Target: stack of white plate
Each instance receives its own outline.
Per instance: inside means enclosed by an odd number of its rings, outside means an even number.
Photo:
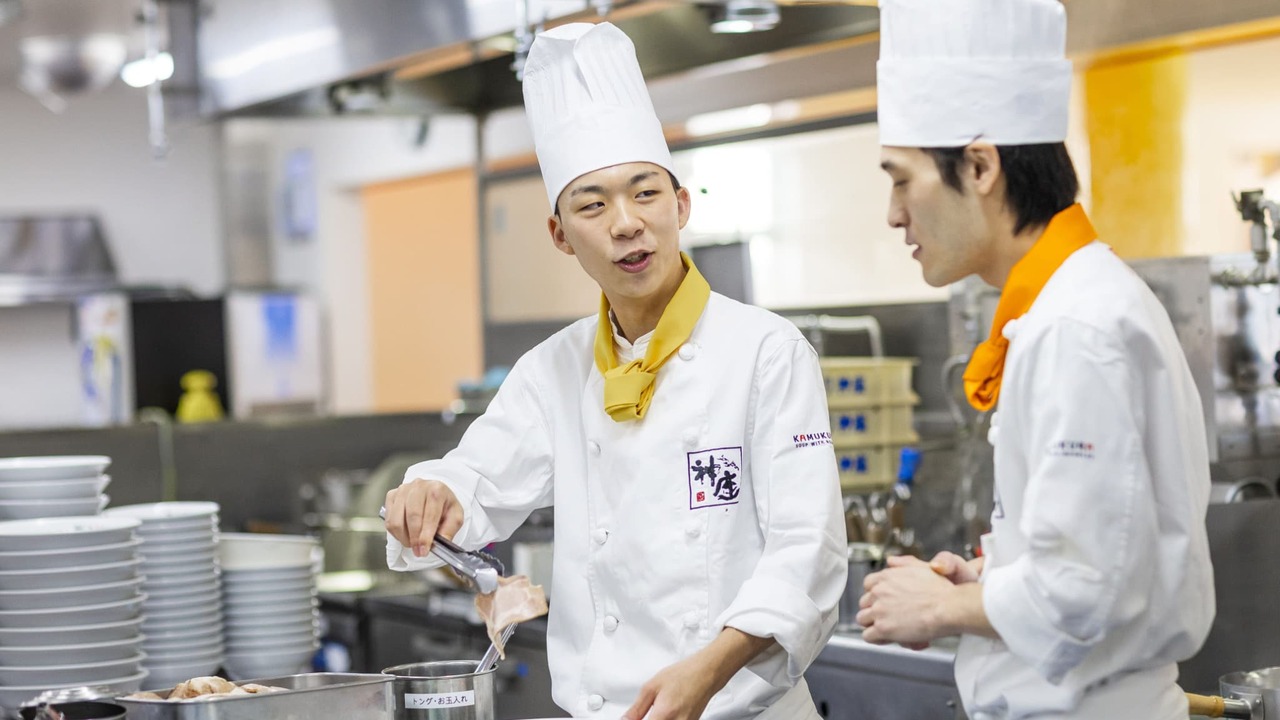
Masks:
[[[236,680],[283,676],[306,671],[318,646],[319,617],[316,596],[315,564],[319,548],[314,539],[298,536],[227,533],[219,538],[219,556],[223,574],[223,606],[227,652],[224,666],[231,678]]]
[[[68,517],[0,522],[0,704],[12,709],[48,690],[87,685],[104,685],[122,693],[138,690],[144,678],[140,610],[147,596],[142,594],[135,531],[140,522],[128,518]]]
[[[164,502],[111,508],[104,512],[104,517],[129,518],[142,523],[137,532],[142,541],[139,552],[145,577],[143,587],[148,597],[143,606],[145,617],[142,629],[146,636],[143,648],[147,655],[144,665],[150,674],[147,683],[148,688],[168,688],[192,677],[211,675],[223,665],[224,643],[221,610],[221,589],[216,550],[219,505],[212,502]]]
[[[52,456],[48,457],[21,457],[0,459],[0,521],[52,517],[97,515],[108,503],[109,497],[101,493],[111,480],[103,472],[110,463],[110,458],[103,456]]]

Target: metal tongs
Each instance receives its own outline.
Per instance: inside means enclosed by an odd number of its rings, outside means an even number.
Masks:
[[[498,587],[498,578],[504,575],[505,570],[502,564],[496,557],[480,551],[469,552],[437,533],[430,551],[443,561],[459,575],[470,588],[484,594],[494,593]],[[477,665],[476,672],[480,673],[493,669],[499,658],[497,643],[492,643]],[[515,631],[515,623],[502,628],[501,641],[504,646]],[[379,512],[381,519],[386,520],[386,508],[382,507]]]
[[[438,533],[434,537],[431,552],[457,573],[470,588],[486,595],[497,590],[499,578],[504,574],[504,567],[498,559],[486,553],[467,551]],[[380,517],[385,520],[387,511],[384,506],[379,513]]]

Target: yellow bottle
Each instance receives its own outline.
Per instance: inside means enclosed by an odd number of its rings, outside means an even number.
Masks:
[[[211,372],[204,370],[192,370],[183,375],[180,382],[184,391],[177,405],[176,420],[186,423],[223,420],[224,412],[217,394],[213,390],[217,385],[217,379]]]

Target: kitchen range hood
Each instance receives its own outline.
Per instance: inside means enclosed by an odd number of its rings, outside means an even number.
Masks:
[[[97,217],[90,215],[39,217],[0,217],[0,306],[12,306],[43,302],[69,301],[83,295],[119,287],[116,269]]]
[[[725,17],[726,2],[692,2],[664,0],[300,0],[265,6],[257,0],[208,0],[208,12],[193,17],[201,114],[208,116],[267,116],[334,115],[358,112],[421,114],[446,111],[483,112],[521,104],[520,85],[512,65],[529,43],[532,27],[598,19],[601,10],[634,39],[645,76],[652,78],[725,62],[874,35],[878,28],[878,10],[868,3],[752,3],[775,6],[778,21],[768,31],[727,34],[712,32],[712,23]]]

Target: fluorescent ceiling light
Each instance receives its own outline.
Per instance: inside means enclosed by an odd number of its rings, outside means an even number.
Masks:
[[[156,82],[161,82],[172,77],[174,70],[174,62],[172,56],[165,51],[156,55],[154,60],[143,58],[126,63],[121,70],[121,79],[128,85],[135,88],[141,88],[146,87]]]
[[[696,137],[719,134],[766,126],[773,118],[773,110],[769,104],[755,104],[755,105],[694,115],[685,122],[685,129],[688,134]]]

